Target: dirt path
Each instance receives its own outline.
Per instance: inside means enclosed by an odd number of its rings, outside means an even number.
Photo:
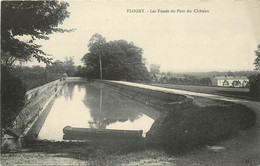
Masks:
[[[6,166],[20,165],[27,166],[35,166],[40,165],[38,166],[47,165],[60,165],[58,166],[65,165],[89,165],[88,163],[84,162],[81,160],[70,158],[63,156],[63,154],[49,154],[40,152],[34,153],[36,152],[25,152],[21,153],[12,153],[2,154],[1,157],[1,165]]]

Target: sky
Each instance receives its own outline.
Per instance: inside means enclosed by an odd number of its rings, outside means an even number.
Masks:
[[[220,1],[214,0],[169,1],[171,0],[149,1],[95,1],[89,0],[87,1],[67,1],[71,6],[67,9],[71,14],[60,27],[68,29],[77,29],[73,32],[69,33],[58,33],[49,36],[51,40],[39,40],[35,42],[42,45],[42,49],[47,53],[52,54],[54,60],[64,60],[66,56],[69,57],[73,56],[76,65],[82,65],[81,59],[88,51],[87,43],[93,34],[98,33],[105,37],[107,41],[119,40],[122,39],[133,43],[144,50],[143,57],[146,58],[149,64],[159,64],[161,67],[161,71],[184,72],[228,71],[254,70],[253,62],[256,57],[254,51],[260,43],[260,0],[225,0]],[[137,13],[128,11],[138,11],[135,9],[144,9],[145,13]],[[158,12],[158,9],[163,10],[168,10],[170,13],[164,13]],[[207,12],[200,13],[195,13],[196,8]],[[185,13],[176,12],[179,10],[185,10]],[[150,10],[155,10],[157,13],[151,13]],[[175,9],[175,13],[170,11]],[[190,14],[186,10],[191,10]],[[35,61],[33,65],[37,65]]]

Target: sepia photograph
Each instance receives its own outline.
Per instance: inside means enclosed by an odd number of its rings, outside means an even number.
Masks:
[[[0,165],[5,166],[39,166],[102,166],[112,166],[116,165],[135,166],[260,166],[260,0],[130,0],[114,0],[110,1],[86,0],[65,1],[47,0],[43,1],[35,0],[16,1],[1,0],[1,90],[1,136]]]

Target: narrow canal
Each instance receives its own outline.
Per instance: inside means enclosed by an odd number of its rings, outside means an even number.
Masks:
[[[156,118],[159,118],[159,113],[153,109],[123,96],[93,83],[79,82],[67,82],[58,93],[55,98],[49,114],[38,135],[38,139],[44,139],[56,141],[63,141],[63,128],[66,126],[86,128],[132,130],[143,130],[143,138],[150,129]]]

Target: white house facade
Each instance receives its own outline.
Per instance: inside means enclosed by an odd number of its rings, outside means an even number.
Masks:
[[[212,85],[215,86],[233,87],[246,87],[248,85],[249,81],[249,79],[247,77],[243,76],[215,76],[212,80]]]

